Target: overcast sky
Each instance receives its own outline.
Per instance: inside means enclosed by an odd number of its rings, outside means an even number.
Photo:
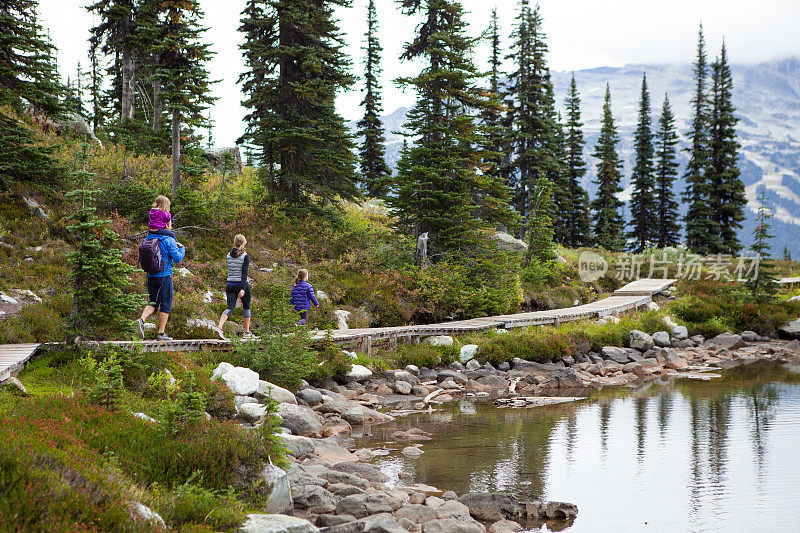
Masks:
[[[800,16],[800,0],[673,0],[669,2],[650,0],[541,0],[540,5],[550,50],[549,63],[554,70],[574,70],[604,66],[621,66],[627,63],[687,63],[693,61],[698,23],[702,20],[709,49],[715,54],[724,35],[732,63],[755,63],[800,54],[800,32],[796,29]],[[238,47],[242,38],[237,29],[244,0],[199,0],[206,14],[207,38],[216,54],[209,66],[212,78],[220,80],[212,89],[218,99],[211,113],[216,124],[214,133],[217,146],[229,145],[244,132],[242,96],[236,81],[244,66]],[[40,17],[58,49],[59,69],[63,76],[74,75],[79,61],[86,69],[89,29],[95,21],[83,8],[90,0],[40,0]],[[410,39],[420,18],[401,15],[393,0],[376,0],[379,22],[379,37],[384,48],[383,63],[384,108],[388,112],[413,103],[413,94],[404,92],[393,83],[395,77],[417,73],[418,66],[398,61],[403,44]],[[472,36],[477,36],[488,28],[492,7],[497,7],[502,31],[503,45],[507,47],[517,8],[517,0],[462,0]],[[348,44],[347,51],[353,59],[353,73],[361,74],[363,35],[366,29],[366,0],[354,0],[352,7],[339,9],[337,13]],[[353,90],[338,97],[337,108],[347,120],[359,119],[362,84],[360,80]],[[478,67],[485,68],[489,50],[483,44],[477,51]]]

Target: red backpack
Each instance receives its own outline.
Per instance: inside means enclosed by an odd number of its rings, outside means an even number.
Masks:
[[[162,272],[164,268],[164,261],[162,256],[160,242],[156,237],[152,239],[145,239],[140,243],[138,251],[139,255],[139,262],[143,270],[147,273],[154,274]]]

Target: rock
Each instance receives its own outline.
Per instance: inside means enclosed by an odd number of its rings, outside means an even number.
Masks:
[[[268,513],[286,514],[292,512],[293,506],[293,501],[288,474],[282,469],[268,462],[260,476],[262,481],[270,490],[266,509]]]
[[[175,272],[180,275],[181,278],[192,276],[192,275],[191,271],[187,268],[183,267],[175,268]],[[214,326],[217,325],[210,321],[208,322],[214,325]],[[206,320],[208,319],[203,319]]]
[[[673,338],[671,342],[671,348],[677,348],[681,349],[693,347],[697,344],[690,339],[679,339]]]
[[[382,512],[371,516],[368,516],[359,521],[359,522],[364,524],[364,533],[407,533],[405,529],[398,523],[390,513],[386,512]]]
[[[298,391],[295,396],[297,400],[300,400],[307,405],[312,407],[321,404],[323,401],[322,394],[318,391],[314,389],[310,388],[306,388]]]
[[[36,217],[42,220],[49,220],[49,216],[41,206],[34,200],[30,198],[23,196],[22,198],[25,203],[31,212]]]
[[[528,249],[528,245],[522,240],[516,238],[508,233],[497,231],[491,235],[491,237],[497,245],[500,250],[509,251],[525,251]]]
[[[747,330],[742,332],[740,336],[743,341],[748,342],[758,342],[761,340],[761,336],[755,332]]]
[[[644,352],[654,347],[654,341],[650,335],[640,330],[632,330],[629,332],[628,343],[630,347],[639,351]]]
[[[521,530],[522,526],[518,523],[514,521],[504,519],[496,522],[489,527],[489,533],[512,533]]]
[[[395,512],[395,516],[398,520],[402,518],[408,519],[417,524],[419,524],[433,520],[437,518],[435,510],[425,505],[413,504],[406,504]]]
[[[541,385],[542,387],[549,388],[578,388],[583,386],[583,383],[572,368],[558,368],[550,372],[546,380]]]
[[[398,381],[403,381],[407,382],[413,386],[419,384],[420,380],[413,373],[403,370],[395,370],[393,371],[389,371],[386,373],[386,377],[391,380]]]
[[[266,413],[266,406],[258,403],[245,403],[238,407],[237,417],[249,423],[254,424],[262,419]]]
[[[325,527],[320,529],[320,533],[363,533],[365,528],[365,523],[362,521],[350,521],[350,522],[339,524],[338,525]],[[356,517],[351,517],[354,519]]]
[[[260,400],[264,400],[269,396],[279,403],[284,403],[297,404],[297,400],[294,394],[288,390],[263,380],[259,380],[259,387],[253,394],[253,396]]]
[[[212,302],[214,297],[214,293],[207,289],[203,296],[203,301],[206,303],[210,303]]]
[[[512,519],[524,516],[525,510],[525,506],[518,501],[513,495],[503,493],[475,492],[471,492],[461,496],[458,501],[467,506],[471,516],[479,520],[490,521],[495,521],[503,519]]]
[[[661,347],[670,347],[670,337],[668,332],[664,331],[658,331],[652,335],[652,339],[655,345]]]
[[[220,378],[234,395],[241,395],[245,396],[250,395],[257,391],[259,386],[259,377],[258,373],[248,368],[242,367],[234,367],[228,363],[222,362],[217,368],[212,375],[212,382]]]
[[[415,376],[419,376],[420,370],[416,365],[414,365],[408,364],[410,365],[406,365],[405,370]]]
[[[452,346],[454,342],[453,337],[449,336],[440,335],[438,336],[434,336],[428,337],[424,339],[424,343],[425,343],[431,346]]]
[[[475,359],[470,359],[465,365],[466,370],[469,371],[474,371],[479,369],[483,370],[485,369],[481,369],[481,366],[479,362]],[[488,369],[487,372],[489,372]]]
[[[355,364],[351,366],[351,369],[343,376],[344,382],[363,382],[372,377],[373,375],[372,371],[362,365]]]
[[[449,379],[453,381],[458,384],[465,384],[468,379],[465,375],[460,372],[453,370],[442,370],[437,373],[436,379],[440,383]]]
[[[368,481],[354,474],[336,470],[326,469],[324,472],[320,473],[320,477],[326,480],[332,484],[345,484],[360,489],[366,489],[369,485]]]
[[[638,350],[633,349],[629,349],[611,346],[604,346],[601,351],[603,358],[611,360],[621,364],[625,364],[631,361],[630,354],[635,351],[638,356]]]
[[[202,156],[207,159],[211,165],[215,170],[229,174],[241,175],[243,172],[243,165],[240,151],[238,146],[231,147],[216,147],[207,149]]]
[[[445,502],[443,499],[433,496],[428,496],[425,500],[425,504],[429,507],[436,508],[445,504]]]
[[[27,390],[21,382],[15,377],[9,377],[0,383],[0,387],[8,387],[12,393],[25,397],[29,396]],[[140,414],[147,417],[141,413],[138,413],[134,416],[139,416]]]
[[[294,434],[304,436],[314,436],[319,435],[322,425],[318,419],[316,413],[309,407],[291,404],[279,404],[278,413],[282,420],[281,426],[285,427],[291,430]]]
[[[576,518],[578,511],[577,506],[573,504],[565,502],[548,501],[540,506],[540,517],[546,518],[552,520],[566,520]]]
[[[648,310],[651,311],[658,311],[660,310],[660,306],[655,302],[651,301],[652,302],[648,302],[647,307]]]
[[[586,372],[591,373],[589,374],[600,376],[604,375],[605,370],[603,362],[601,361],[592,364],[586,368]]]
[[[131,501],[129,508],[129,513],[133,522],[145,522],[151,527],[147,529],[166,530],[167,526],[163,518],[149,507],[137,501]]]
[[[322,437],[328,437],[340,435],[348,435],[353,430],[350,424],[344,420],[338,417],[334,417],[325,421],[323,425],[322,432]]]
[[[293,500],[295,506],[304,509],[308,509],[309,512],[320,514],[333,512],[337,505],[335,496],[322,487],[315,485],[306,485],[295,490]]]
[[[637,362],[632,362],[624,365],[622,370],[626,373],[630,373],[634,374],[638,377],[641,378],[650,374],[644,369],[643,365]]]
[[[790,338],[796,339],[800,338],[800,319],[796,319],[785,324],[779,328],[779,331]]]
[[[665,359],[666,359],[664,364],[665,368],[675,370],[680,370],[688,366],[686,360],[671,352],[667,352]]]
[[[337,318],[337,329],[342,330],[348,330],[349,328],[347,321],[351,317],[351,312],[344,310],[335,310],[334,313]]]
[[[315,524],[319,527],[328,527],[335,526],[352,522],[356,521],[356,517],[349,515],[321,514],[316,519]]]
[[[360,518],[381,513],[391,513],[400,508],[403,502],[385,491],[379,491],[372,494],[359,494],[345,497],[336,504],[336,514],[348,514]]]
[[[307,520],[291,516],[280,514],[248,514],[245,522],[239,529],[239,533],[319,533],[319,529]]]
[[[459,501],[443,501],[443,503],[435,508],[438,519],[458,517],[470,518],[470,512],[468,507]]]
[[[330,437],[323,439],[311,439],[314,446],[314,454],[325,462],[329,464],[340,462],[358,461],[358,457],[351,453],[340,444],[337,437]]]
[[[458,497],[456,493],[452,491],[447,491],[442,494],[441,499],[447,501],[453,501],[458,500]]]
[[[403,448],[401,451],[402,454],[409,457],[417,457],[423,454],[423,451],[417,447],[411,446],[410,446]]]
[[[403,381],[396,381],[394,384],[394,390],[399,394],[406,395],[410,394],[412,390],[412,386],[410,383]]]
[[[377,467],[371,464],[350,462],[338,462],[331,467],[331,469],[356,475],[371,482],[380,483],[386,483],[390,478]]]
[[[438,519],[427,522],[422,525],[422,533],[485,533],[485,527],[477,521],[467,517],[451,517],[453,518]]]
[[[679,340],[688,339],[688,331],[686,327],[677,325],[672,329],[673,337]]]
[[[291,455],[298,458],[302,458],[314,453],[315,449],[314,441],[307,437],[288,434],[283,434],[281,437],[285,446],[290,454]]]
[[[462,364],[474,359],[478,352],[479,347],[475,344],[468,344],[461,347],[459,356],[459,360]]]
[[[670,317],[666,316],[662,318],[662,321],[668,326],[673,329],[677,327],[677,323]]]
[[[726,333],[722,333],[711,339],[708,341],[714,343],[719,348],[723,348],[731,351],[742,347],[745,345],[740,335]]]
[[[511,368],[511,364],[506,361],[499,363],[497,367],[498,370],[503,372],[507,372],[512,369]]]
[[[363,425],[365,421],[365,416],[363,408],[353,408],[341,414],[344,420],[353,425]]]

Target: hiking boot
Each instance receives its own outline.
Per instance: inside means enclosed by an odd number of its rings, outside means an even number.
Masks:
[[[219,340],[227,340],[224,335],[223,330],[220,328],[215,326],[211,330],[215,333]]]
[[[253,333],[248,331],[243,334],[241,338],[243,339],[241,340],[254,340],[252,341],[258,340],[258,337],[253,334]]]
[[[137,332],[141,339],[144,339],[145,337],[144,325],[144,321],[140,318],[138,319],[137,320]]]
[[[171,341],[174,339],[163,333],[158,333],[156,336],[156,340],[159,341]]]

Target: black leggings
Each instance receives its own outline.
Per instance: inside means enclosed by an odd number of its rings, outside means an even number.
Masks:
[[[242,284],[228,284],[226,287],[226,291],[227,309],[222,313],[228,316],[233,313],[236,305],[237,299],[239,299],[238,293],[242,290]],[[251,293],[249,284],[245,284],[244,287],[245,294],[241,298],[243,310],[243,316],[248,319],[251,315]]]

